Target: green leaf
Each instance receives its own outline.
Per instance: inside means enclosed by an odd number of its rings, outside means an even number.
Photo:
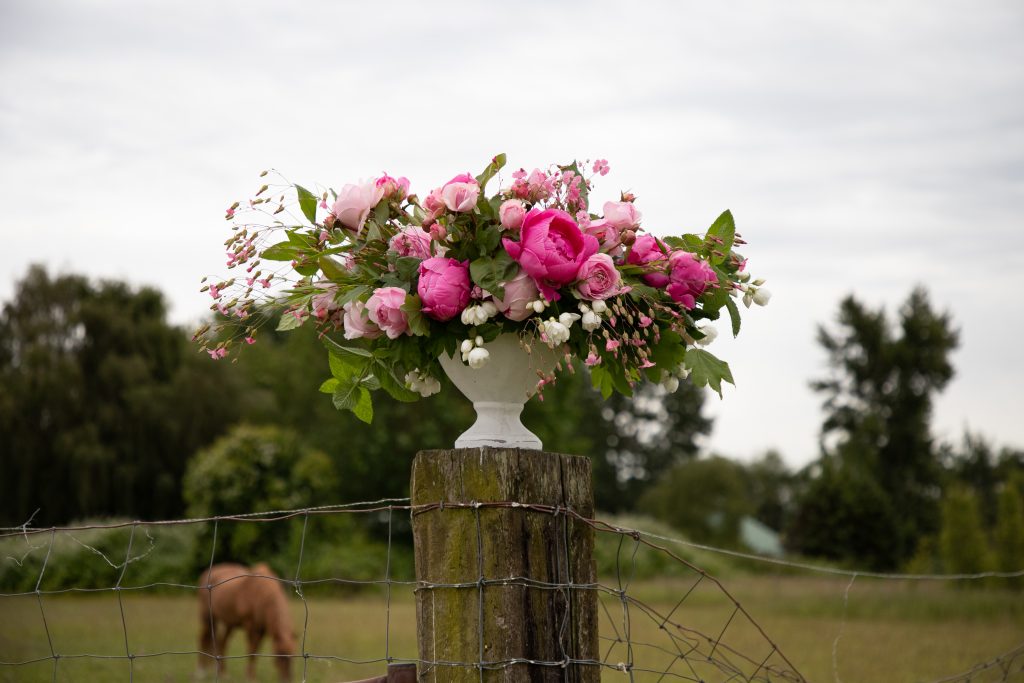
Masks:
[[[406,281],[411,282],[418,272],[421,259],[414,257],[398,257],[395,264],[396,272],[401,279]]]
[[[381,388],[382,385],[380,381],[377,377],[373,375],[369,375],[362,380],[362,385],[367,389],[371,391],[375,391]]]
[[[265,260],[278,261],[288,261],[295,260],[300,255],[300,248],[289,240],[268,247],[261,252],[260,257]]]
[[[381,201],[374,207],[374,219],[377,224],[382,226],[386,224],[390,216],[390,208],[387,201]]]
[[[345,380],[340,380],[332,396],[332,401],[337,410],[353,410],[360,397],[360,391],[367,391],[361,387],[358,378],[353,376]]]
[[[734,337],[738,336],[741,326],[741,319],[740,312],[734,300],[730,295],[726,302],[726,306],[729,312],[732,326],[732,330]]]
[[[400,310],[405,312],[409,328],[413,335],[418,336],[428,336],[430,331],[428,322],[421,312],[422,303],[418,295],[407,294],[405,303],[401,306]]]
[[[503,152],[493,157],[491,162],[480,175],[476,176],[476,180],[479,185],[482,194],[485,187],[488,182],[506,163],[506,156]]]
[[[596,389],[600,390],[603,399],[607,400],[612,395],[614,388],[611,377],[609,372],[599,365],[597,365],[590,368],[592,386]]]
[[[372,395],[365,387],[358,386],[358,396],[355,403],[351,409],[358,419],[367,424],[371,424],[373,417]]]
[[[686,352],[685,365],[690,371],[690,377],[697,387],[709,386],[722,397],[721,381],[725,380],[735,386],[728,364],[718,358],[706,350],[693,348]]]
[[[333,394],[337,389],[339,384],[339,380],[333,377],[328,379],[323,382],[319,389],[320,392],[329,394]]]
[[[686,350],[681,336],[666,328],[661,333],[659,342],[651,349],[651,360],[656,365],[658,370],[672,371],[685,361]]]
[[[483,289],[500,299],[504,296],[504,289],[503,284],[513,278],[517,272],[518,266],[505,251],[500,251],[494,257],[488,256],[482,256],[470,263],[470,273],[473,281]]]
[[[496,250],[501,241],[501,231],[499,227],[493,225],[479,231],[477,235],[477,245],[480,251],[479,252],[482,257],[487,255]]]
[[[348,271],[344,269],[340,263],[334,259],[326,256],[321,256],[318,260],[319,267],[327,278],[336,281],[343,281],[349,277]]]
[[[298,194],[299,203],[302,213],[310,223],[316,223],[316,211],[318,200],[312,193],[303,187],[296,184],[295,187]]]
[[[380,382],[381,387],[393,398],[399,401],[406,402],[414,402],[420,399],[420,395],[404,386],[387,367],[379,363],[375,372]]]
[[[282,315],[276,329],[278,331],[287,331],[300,328],[308,316],[297,316],[290,312],[285,312]]]
[[[681,236],[672,236],[663,238],[664,242],[674,249],[681,249],[693,253],[699,252],[704,245],[704,239],[697,235],[691,234],[685,234]]]
[[[719,251],[723,255],[716,255],[712,254],[710,260],[714,264],[718,264],[727,259],[732,247],[735,236],[735,226],[733,217],[730,211],[726,210],[719,216],[708,230],[706,235],[716,237],[721,240],[722,244],[716,244],[710,245],[714,251]]]

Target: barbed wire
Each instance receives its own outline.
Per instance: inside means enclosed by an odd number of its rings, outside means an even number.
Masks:
[[[1024,575],[1024,571],[970,575],[902,575],[841,570],[726,550],[623,527],[581,515],[567,507],[514,502],[411,504],[408,498],[389,498],[366,502],[173,520],[97,522],[63,527],[31,527],[31,519],[21,526],[0,528],[0,540],[22,537],[31,548],[19,558],[11,557],[19,569],[29,571],[28,556],[46,549],[32,590],[0,592],[0,599],[34,598],[40,615],[47,654],[19,657],[0,651],[0,669],[52,663],[51,680],[56,681],[62,662],[80,660],[125,661],[127,680],[134,681],[137,661],[165,657],[194,656],[212,663],[219,681],[223,664],[233,660],[302,661],[302,680],[307,680],[311,661],[362,665],[413,663],[425,670],[473,669],[482,683],[487,672],[519,667],[613,671],[627,675],[629,680],[738,681],[806,681],[803,675],[750,613],[717,578],[655,540],[813,571],[856,577],[960,580]],[[224,524],[233,522],[262,524],[302,519],[293,574],[283,577],[247,569],[224,579],[147,581],[135,584],[125,581],[130,566],[154,554],[160,540],[150,532],[165,526],[207,525],[212,532],[206,576],[212,577]],[[229,654],[218,639],[213,612],[213,591],[220,586],[247,579],[270,580],[291,591],[302,603],[302,626],[298,653]],[[414,598],[438,590],[471,591],[476,595],[477,658],[463,661],[417,656],[398,656],[392,645],[392,601],[403,592]],[[457,514],[459,510],[473,515],[477,578],[463,581],[433,582],[393,576],[394,513],[414,517],[427,514]],[[511,586],[552,595],[565,607],[558,625],[558,656],[541,659],[510,657],[486,659],[484,599],[491,589]],[[310,651],[311,614],[306,589],[323,586],[376,587],[384,591],[384,628],[382,652],[370,656],[348,653]],[[490,510],[514,510],[526,515],[543,515],[558,525],[560,573],[568,580],[546,580],[526,575],[486,575],[485,542],[480,513]],[[383,576],[366,578],[338,575],[305,577],[303,569],[311,518],[333,515],[368,515],[387,524]],[[162,589],[207,592],[212,643],[207,647],[144,651],[133,644],[123,597],[143,591]],[[116,595],[123,654],[61,652],[46,605],[51,596],[76,593]],[[118,576],[110,587],[83,585],[44,587],[48,569],[53,569],[55,543],[64,536],[100,557]],[[654,607],[631,592],[641,549],[661,555],[694,579],[676,600]],[[573,581],[572,524],[588,528],[595,534],[617,537],[613,577],[591,581]],[[593,657],[565,649],[572,624],[574,597],[592,594],[600,620],[599,650]],[[1002,676],[1002,682],[1024,671],[1024,643],[1008,652],[956,676],[940,679],[934,683],[975,680],[983,671]],[[701,590],[709,590],[726,605],[724,619],[703,630],[685,618],[686,605]],[[123,558],[117,561],[75,534],[127,529],[128,538]],[[144,535],[147,549],[137,551]],[[744,638],[731,637],[741,629]]]

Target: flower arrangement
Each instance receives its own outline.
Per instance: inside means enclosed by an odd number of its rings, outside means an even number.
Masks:
[[[673,392],[684,378],[721,393],[721,381],[734,382],[728,365],[705,349],[717,332],[708,323],[728,311],[734,336],[741,329],[738,303],[765,305],[771,294],[746,272],[746,260],[733,249],[743,243],[727,210],[704,233],[659,238],[643,230],[634,195],[626,191],[594,213],[588,200],[594,179],[610,171],[605,159],[512,173],[510,181],[490,196],[485,189],[505,165],[505,155],[497,155],[480,175],[459,174],[421,199],[410,192],[410,181],[388,175],[316,194],[297,184],[264,185],[245,205],[236,201],[226,212],[234,230],[226,243],[229,269],[244,269],[246,275],[204,285],[222,322],[202,327],[196,337],[212,358],[226,357],[232,345],[255,342],[260,326],[278,315],[277,330],[290,330],[308,323],[317,326],[328,349],[332,375],[321,387],[339,409],[349,409],[366,422],[372,421],[372,392],[381,388],[398,400],[411,401],[440,391],[440,354],[457,357],[474,369],[487,366],[487,344],[503,332],[517,335],[526,351],[538,343],[556,349],[561,359],[551,375],[538,375],[538,393],[577,358],[588,367],[593,384],[606,398],[616,391],[629,396],[638,381],[658,382]]]

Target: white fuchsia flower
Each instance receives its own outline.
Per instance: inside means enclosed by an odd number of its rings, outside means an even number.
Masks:
[[[570,332],[569,327],[558,320],[551,318],[541,324],[542,334],[542,339],[549,347],[554,348],[566,342],[570,337]]]
[[[602,320],[600,316],[592,311],[588,310],[582,314],[581,325],[583,329],[589,332],[599,329],[602,324]]]
[[[485,348],[477,347],[472,350],[468,355],[467,362],[470,367],[477,370],[485,365],[489,358],[490,354]]]
[[[406,374],[405,378],[405,384],[409,389],[418,393],[423,397],[427,397],[440,392],[441,386],[439,380],[416,369]]]
[[[718,332],[714,326],[709,324],[703,324],[698,329],[705,335],[701,338],[696,340],[696,344],[702,346],[706,346],[712,343],[716,339]]]

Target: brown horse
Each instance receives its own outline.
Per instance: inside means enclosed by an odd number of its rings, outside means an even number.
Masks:
[[[199,583],[200,653],[199,658],[200,669],[207,669],[211,663],[210,655],[225,655],[228,637],[235,628],[244,628],[248,638],[248,675],[251,680],[255,678],[256,653],[264,636],[269,635],[273,640],[275,659],[281,681],[290,681],[290,656],[295,654],[295,641],[287,599],[279,579],[268,565],[260,563],[250,568],[237,564],[224,563],[215,565],[201,575]],[[226,660],[218,659],[217,664],[219,673],[224,673]]]

